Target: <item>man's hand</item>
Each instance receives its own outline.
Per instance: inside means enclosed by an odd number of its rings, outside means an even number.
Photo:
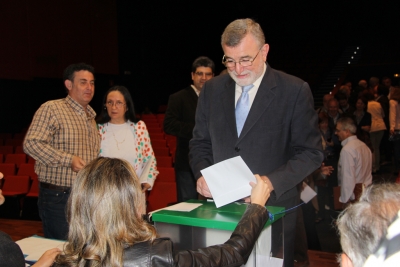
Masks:
[[[48,267],[52,266],[57,255],[61,253],[61,250],[58,248],[52,248],[54,249],[47,250],[32,267]]]
[[[321,169],[321,174],[326,175],[328,175],[329,176],[332,172],[334,169],[332,166],[325,166],[325,165],[323,162],[320,169]]]
[[[205,197],[207,197],[211,198],[212,196],[207,184],[203,176],[197,180],[197,192]]]
[[[73,156],[71,165],[71,169],[75,172],[77,172],[81,170],[86,164],[86,162],[81,158],[77,156]]]

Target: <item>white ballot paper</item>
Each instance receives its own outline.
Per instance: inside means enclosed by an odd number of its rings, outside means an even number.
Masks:
[[[32,236],[32,237],[25,238],[16,242],[20,247],[24,255],[28,256],[24,259],[27,261],[32,261],[36,262],[42,255],[44,252],[50,249],[57,247],[63,250],[63,247],[66,242],[64,241],[49,239],[44,238],[36,236]]]
[[[239,156],[220,162],[202,170],[201,172],[206,181],[216,205],[217,208],[225,205],[240,199],[242,199],[251,195],[251,187],[249,183],[251,181],[256,183],[256,179],[251,171],[241,157]]]
[[[300,198],[304,203],[308,203],[311,199],[317,195],[317,194],[313,189],[303,182],[303,190],[302,190]]]

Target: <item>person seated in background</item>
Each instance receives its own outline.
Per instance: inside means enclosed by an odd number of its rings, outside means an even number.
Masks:
[[[393,183],[371,185],[365,189],[358,202],[347,207],[338,217],[337,224],[340,235],[340,241],[342,248],[342,253],[338,260],[342,267],[362,267],[369,255],[373,253],[378,246],[380,239],[386,235],[387,230],[393,219],[400,209],[400,185]]]
[[[155,228],[143,220],[140,212],[145,204],[141,197],[141,189],[139,180],[131,165],[124,160],[99,157],[88,164],[83,170],[79,172],[73,186],[67,207],[67,216],[69,224],[68,242],[64,248],[64,254],[57,255],[55,266],[240,266],[246,262],[259,235],[268,219],[268,212],[264,206],[269,197],[270,187],[262,179],[256,174],[257,184],[251,182],[251,201],[236,228],[228,241],[223,244],[195,250],[185,250],[173,255],[172,249],[173,243],[167,238],[156,238],[157,234]]]
[[[15,267],[25,267],[25,261],[24,256],[19,246],[13,241],[9,235],[1,231],[0,232],[0,266]],[[61,251],[57,248],[53,248],[45,252],[40,258],[32,267],[50,267],[53,263],[55,258]],[[4,203],[5,199],[2,194],[2,190],[0,188],[0,206]],[[3,175],[0,171],[0,181],[3,177]]]

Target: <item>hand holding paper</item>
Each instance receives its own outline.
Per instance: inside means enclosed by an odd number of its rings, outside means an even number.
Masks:
[[[249,182],[256,182],[256,179],[251,171],[240,156],[239,156],[218,163],[205,169],[201,170],[204,178],[217,207],[220,207],[240,199],[242,199],[250,195],[252,187],[250,186]]]

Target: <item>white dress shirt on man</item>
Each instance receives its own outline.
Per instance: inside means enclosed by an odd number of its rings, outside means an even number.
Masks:
[[[353,191],[356,184],[362,183],[366,186],[372,183],[372,155],[370,150],[365,143],[357,139],[355,135],[349,137],[342,141],[342,149],[340,155],[338,166],[338,176],[339,184],[341,187],[341,195],[339,199],[340,203],[346,203],[350,200],[354,200],[354,196]]]

